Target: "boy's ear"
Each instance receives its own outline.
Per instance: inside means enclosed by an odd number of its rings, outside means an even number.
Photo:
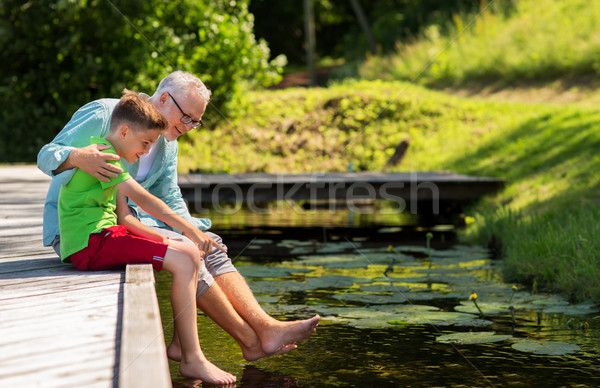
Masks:
[[[123,125],[119,128],[118,132],[119,136],[120,139],[124,139],[130,131],[130,129],[127,125]]]

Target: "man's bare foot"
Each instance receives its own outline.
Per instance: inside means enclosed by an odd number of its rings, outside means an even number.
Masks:
[[[200,360],[197,359],[191,362],[182,361],[179,368],[182,375],[189,378],[199,379],[206,383],[223,385],[226,384],[232,384],[236,382],[236,376],[224,371],[213,364],[205,358],[201,358]]]
[[[315,331],[320,319],[320,315],[315,315],[314,317],[304,320],[284,322],[280,321],[275,321],[268,330],[263,330],[259,337],[261,341],[262,350],[267,354],[272,354],[282,349],[285,349],[286,345],[295,343],[305,339]]]
[[[265,353],[260,346],[251,348],[248,348],[240,344],[240,347],[242,350],[243,357],[248,361],[255,361],[262,358],[270,356],[278,355],[282,355],[288,352],[297,348],[297,345],[293,344],[287,345],[270,354]]]

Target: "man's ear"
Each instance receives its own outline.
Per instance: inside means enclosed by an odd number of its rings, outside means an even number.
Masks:
[[[163,92],[160,96],[159,101],[161,106],[164,106],[169,98],[169,96],[168,92]]]
[[[119,128],[118,132],[119,136],[120,139],[124,139],[129,133],[131,131],[129,127],[127,125],[123,125]]]

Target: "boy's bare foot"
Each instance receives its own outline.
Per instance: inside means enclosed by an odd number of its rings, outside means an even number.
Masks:
[[[193,362],[182,361],[179,368],[182,375],[189,378],[199,379],[206,383],[223,385],[226,384],[232,384],[236,382],[236,376],[224,371],[213,364],[205,358],[201,358],[200,360],[197,359]]]
[[[284,322],[278,321],[271,326],[268,330],[264,330],[262,336],[259,335],[261,342],[262,350],[267,354],[272,354],[280,350],[285,349],[286,345],[295,343],[305,339],[315,331],[320,319],[320,315],[315,315],[314,317],[304,320]]]
[[[167,354],[168,358],[174,361],[179,362],[181,361],[181,349],[179,344],[174,342],[171,342],[167,349]]]

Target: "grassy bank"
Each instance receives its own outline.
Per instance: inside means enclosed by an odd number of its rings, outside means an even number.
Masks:
[[[372,57],[360,70],[361,77],[369,79],[413,80],[426,85],[461,84],[477,81],[482,81],[505,84],[535,80],[552,80],[565,77],[600,74],[600,0],[519,0],[514,2],[500,1],[482,1],[481,13],[474,15],[457,15],[442,25],[433,25],[426,28],[420,36],[411,41],[398,42],[396,54],[386,57]]]
[[[351,161],[357,170],[380,170],[401,140],[409,138],[409,151],[397,170],[449,170],[461,173],[506,178],[510,183],[501,194],[488,199],[470,211],[476,222],[465,231],[465,238],[484,244],[492,243],[504,258],[507,280],[524,283],[535,289],[559,291],[577,300],[592,299],[600,303],[599,227],[600,159],[600,113],[590,108],[553,105],[505,103],[460,98],[399,82],[347,82],[326,88],[268,91],[252,94],[244,116],[207,131],[195,133],[187,144],[181,144],[180,172],[195,170],[235,172],[255,171],[274,172],[323,171],[345,171]]]

